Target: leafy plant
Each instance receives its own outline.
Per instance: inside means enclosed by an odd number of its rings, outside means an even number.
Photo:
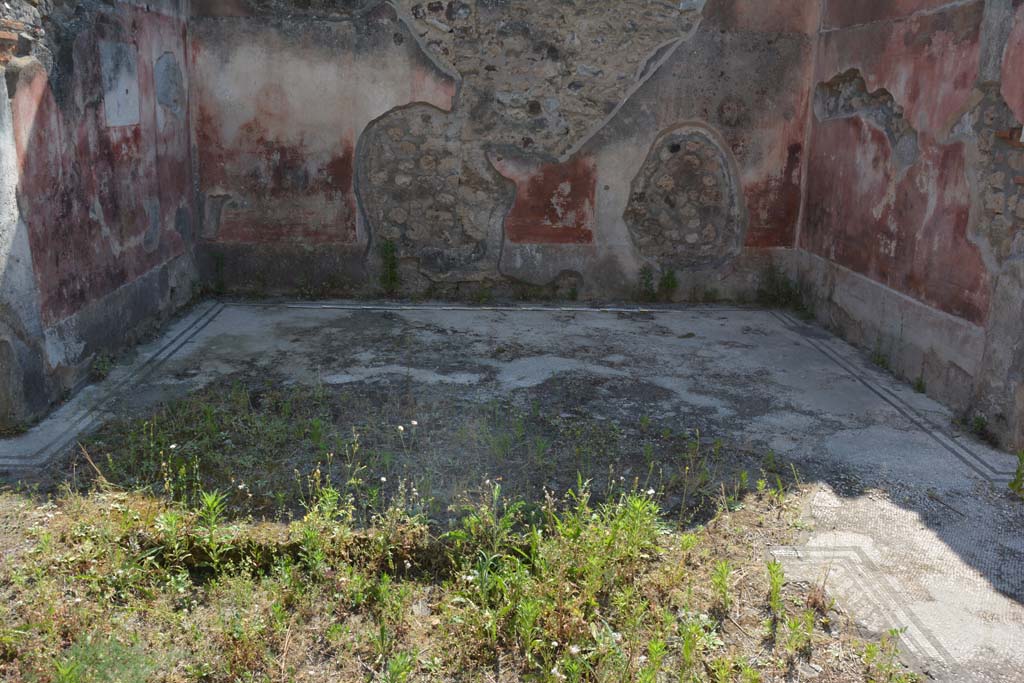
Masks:
[[[63,683],[146,683],[156,671],[155,663],[137,646],[127,646],[113,639],[97,634],[90,634],[79,639],[70,647],[63,658],[54,665],[54,679]]]
[[[161,537],[166,565],[172,568],[181,568],[189,555],[188,547],[189,543],[184,516],[177,510],[172,509],[162,513],[155,519],[155,526]]]
[[[815,613],[811,609],[785,620],[786,631],[785,650],[792,657],[799,655],[806,655],[810,650],[815,624]]]
[[[415,668],[416,661],[413,654],[406,652],[400,652],[392,656],[388,661],[384,673],[381,677],[382,683],[405,683]]]
[[[916,683],[921,680],[918,675],[905,671],[899,661],[899,640],[906,630],[907,629],[892,629],[885,634],[878,643],[866,644],[862,657],[865,667],[866,676],[869,683]]]
[[[663,272],[658,282],[657,291],[657,298],[662,301],[672,301],[679,285],[675,271],[670,268]]]
[[[208,554],[212,568],[217,571],[220,567],[222,556],[229,547],[221,539],[221,524],[225,516],[227,505],[227,495],[219,491],[204,491],[200,493],[198,515],[199,523],[204,533],[203,541],[205,549]]]
[[[81,664],[73,660],[67,660],[56,663],[54,673],[54,679],[56,683],[79,683],[83,681]]]
[[[721,657],[712,661],[710,667],[714,683],[730,683],[735,664],[731,657]]]
[[[973,434],[981,441],[995,448],[1000,447],[1000,441],[996,433],[992,430],[987,418],[980,414],[975,416],[971,422],[970,428]]]
[[[768,598],[769,608],[774,618],[777,619],[782,616],[784,609],[781,592],[785,580],[783,568],[780,562],[776,561],[770,561],[767,566],[769,582],[769,591]]]
[[[728,560],[721,560],[715,566],[711,576],[711,580],[713,588],[717,597],[720,608],[726,613],[730,610],[732,603],[731,588],[730,583],[733,570],[732,566]]]

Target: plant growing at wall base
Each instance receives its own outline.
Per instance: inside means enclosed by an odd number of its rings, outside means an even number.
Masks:
[[[978,414],[974,414],[972,418],[969,412],[968,414],[957,419],[954,424],[974,435],[979,440],[994,447],[999,447],[999,441],[996,435],[990,428],[988,420],[984,415]]]
[[[875,350],[872,352],[871,359],[872,363],[881,369],[889,372],[891,368],[889,357],[882,351],[881,346],[876,346]]]
[[[28,431],[30,427],[30,425],[23,423],[16,423],[16,424],[0,427],[0,438],[9,438],[21,435]]]
[[[781,269],[773,265],[763,270],[760,279],[760,285],[757,291],[757,302],[763,306],[774,308],[791,309],[803,317],[811,317],[811,312],[800,286],[786,275]]]
[[[388,295],[393,295],[397,292],[400,282],[398,264],[398,256],[397,245],[392,240],[383,240],[379,247],[379,255],[381,260],[382,268],[380,278],[381,285]]]
[[[982,438],[986,433],[988,429],[987,419],[983,416],[979,415],[974,417],[971,423],[971,429],[974,434]]]
[[[1018,460],[1015,475],[1009,484],[1009,489],[1019,497],[1024,498],[1024,450],[1018,452],[1017,458]]]
[[[652,302],[656,300],[657,296],[654,281],[654,271],[650,266],[646,265],[641,268],[639,275],[639,279],[637,295],[639,300],[646,302]]]
[[[493,303],[494,299],[494,292],[490,286],[484,286],[474,291],[472,298],[473,302],[479,305],[487,305]]]
[[[113,358],[108,354],[103,353],[95,357],[90,369],[90,376],[93,381],[101,381],[107,377],[112,369],[114,364]]]
[[[662,273],[658,283],[657,292],[657,296],[659,300],[669,302],[673,300],[676,291],[679,285],[675,270],[669,269]]]

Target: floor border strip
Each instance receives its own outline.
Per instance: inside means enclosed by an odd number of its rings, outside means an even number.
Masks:
[[[962,447],[948,434],[892,392],[870,381],[832,350],[809,337],[801,334],[800,339],[807,343],[864,386],[911,422],[918,430],[927,435],[940,446],[985,480],[994,485],[1007,484],[1013,478],[1013,472],[999,469],[986,461],[974,451]],[[800,323],[787,314],[776,311],[769,311],[771,315],[791,329],[799,328]]]
[[[102,394],[71,417],[62,434],[49,443],[40,447],[34,453],[9,460],[0,460],[0,468],[8,470],[22,470],[42,467],[48,464],[61,451],[70,447],[88,427],[94,424],[94,418],[98,414],[115,399],[120,390],[130,383],[146,379],[173,357],[187,344],[210,325],[225,309],[227,305],[215,301],[204,311],[200,312],[190,324],[161,347],[137,367],[131,368],[125,376],[118,379],[109,387],[104,388]]]

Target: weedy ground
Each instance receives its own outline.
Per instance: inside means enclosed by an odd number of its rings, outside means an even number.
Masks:
[[[766,560],[766,547],[793,542],[801,527],[801,501],[807,490],[794,469],[772,457],[743,452],[643,417],[619,421],[551,411],[539,398],[481,402],[431,389],[430,402],[391,386],[287,387],[268,379],[236,378],[164,407],[155,414],[110,424],[82,446],[57,482],[0,494],[0,676],[15,681],[700,681],[914,681],[898,661],[898,634],[859,635],[823,586],[788,582],[781,565]]]

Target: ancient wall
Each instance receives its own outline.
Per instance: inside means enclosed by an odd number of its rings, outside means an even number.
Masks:
[[[1012,377],[1020,336],[1002,329],[1019,325],[1021,298],[1015,268],[1016,236],[1024,215],[1021,174],[1020,109],[1014,114],[1014,101],[1020,103],[1020,18],[1019,0],[968,1],[910,0],[903,2],[825,2],[815,67],[804,214],[795,258],[796,270],[816,300],[818,315],[853,341],[872,349],[906,379],[923,382],[929,392],[966,412],[986,416],[993,431],[1019,443],[1021,406],[1014,405],[1009,385],[993,392],[993,385]]]
[[[360,289],[368,279],[365,263],[371,237],[358,206],[355,159],[367,126],[389,111],[419,102],[438,111],[450,110],[459,80],[432,61],[394,8],[384,3],[333,14],[291,15],[266,7],[228,8],[213,4],[196,7],[190,38],[198,179],[203,203],[201,236],[206,246],[204,263],[207,277],[219,286],[265,292],[298,290],[316,281],[336,288]]]
[[[5,84],[0,126],[0,160],[4,166],[0,224],[0,427],[9,428],[28,422],[86,379],[93,360],[138,338],[148,322],[164,317],[191,297],[195,278],[190,256],[194,221],[185,48],[187,8],[176,0],[159,3],[16,4],[3,24],[17,39],[0,42]]]
[[[751,7],[731,0],[673,3],[650,0],[631,2],[416,2],[294,6],[265,2],[222,2],[195,3],[191,32],[193,112],[196,121],[205,273],[209,279],[232,291],[338,293],[379,292],[382,271],[397,270],[391,284],[403,293],[457,296],[482,289],[505,293],[547,292],[606,298],[634,296],[645,268],[654,278],[673,270],[681,298],[694,291],[751,289],[755,260],[767,248],[792,246],[797,225],[816,4],[775,1]],[[669,222],[668,236],[650,233]]]
[[[491,154],[497,170],[516,184],[515,202],[505,220],[505,239],[500,272],[538,285],[563,272],[579,273],[588,293],[598,296],[630,296],[646,269],[659,281],[669,272],[679,284],[676,297],[695,299],[752,292],[767,248],[792,246],[799,216],[801,173],[812,46],[808,31],[818,21],[813,3],[801,5],[805,11],[782,11],[793,3],[717,3],[705,6],[703,19],[681,38],[661,49],[645,66],[641,82],[592,135],[555,161],[513,149],[498,148]],[[572,240],[565,240],[566,229],[576,231]]]

